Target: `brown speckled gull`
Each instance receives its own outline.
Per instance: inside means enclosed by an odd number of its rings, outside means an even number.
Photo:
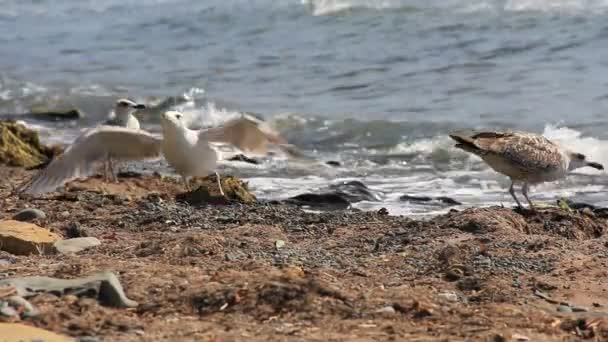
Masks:
[[[587,161],[585,155],[566,150],[541,135],[524,132],[479,132],[472,134],[453,133],[449,136],[459,143],[454,146],[479,156],[494,170],[509,177],[512,181],[509,191],[519,207],[523,207],[514,193],[514,182],[523,182],[522,192],[529,204],[531,209],[534,210],[534,206],[528,197],[528,184],[535,184],[562,179],[573,169],[589,166],[603,171],[602,164]]]

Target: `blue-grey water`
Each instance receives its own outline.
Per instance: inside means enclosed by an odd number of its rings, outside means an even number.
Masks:
[[[447,195],[463,202],[464,206],[512,202],[506,192],[507,180],[488,169],[479,159],[453,149],[446,132],[464,128],[518,129],[542,133],[601,162],[608,162],[608,1],[602,0],[402,0],[137,0],[34,0],[0,0],[0,114],[26,113],[34,108],[77,106],[88,116],[74,124],[29,121],[47,140],[69,142],[81,129],[100,121],[120,95],[145,101],[185,95],[190,101],[177,107],[209,124],[243,111],[261,113],[291,141],[321,161],[339,160],[343,167],[300,165],[276,158],[254,167],[238,163],[222,162],[222,169],[247,178],[260,197],[283,198],[339,180],[359,179],[387,195],[381,203],[358,203],[361,208],[387,207],[395,213],[427,213],[446,208],[398,202],[399,194]],[[562,182],[541,185],[532,190],[533,199],[550,202],[561,196],[608,205],[605,174],[583,169]],[[158,131],[156,118],[143,118],[149,130]]]

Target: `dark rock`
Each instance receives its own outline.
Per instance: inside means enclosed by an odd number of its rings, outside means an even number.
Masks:
[[[88,235],[87,231],[83,228],[81,227],[79,223],[75,222],[71,222],[65,229],[65,234],[66,238],[71,239],[69,238],[87,237]]]
[[[559,312],[566,313],[571,313],[574,311],[568,306],[564,305],[560,305],[555,309]]]
[[[33,276],[4,279],[0,280],[0,286],[14,286],[17,291],[17,295],[26,298],[37,295],[44,292],[54,294],[60,296],[70,294],[80,297],[94,297],[103,305],[114,307],[134,307],[139,304],[127,298],[119,281],[115,274],[110,272],[102,272],[87,277],[72,279],[62,279],[38,276]]]
[[[238,154],[226,160],[233,161],[240,161],[248,163],[257,165],[261,163],[257,160],[253,158],[250,158],[246,156],[243,154]]]
[[[356,203],[362,201],[381,201],[381,193],[370,189],[363,183],[355,180],[356,181],[347,181],[335,184],[330,185],[329,188],[339,195],[346,199],[351,203]]]
[[[326,193],[318,194],[308,193],[295,196],[285,200],[285,202],[297,205],[315,207],[313,208],[332,210],[341,210],[346,209],[350,206],[350,202],[340,194],[332,193]]]
[[[340,162],[336,161],[327,161],[325,164],[329,166],[335,167],[339,167],[343,165]]]
[[[406,195],[402,195],[399,199],[402,201],[405,201],[421,203],[433,202],[433,201],[442,203],[443,204],[447,204],[448,206],[457,205],[461,205],[462,203],[453,199],[449,197],[443,196],[436,197],[422,196],[416,196],[410,195],[404,194]]]
[[[73,108],[75,109],[70,109],[62,111],[34,111],[26,116],[32,117],[37,119],[58,121],[56,120],[76,120],[84,117],[84,114],[80,110]]]
[[[465,277],[457,282],[456,287],[457,285],[457,288],[463,291],[478,291],[482,289],[482,283],[480,279],[473,277]]]
[[[11,218],[18,221],[20,221],[27,222],[39,219],[43,219],[47,217],[46,216],[45,214],[42,210],[31,208],[27,208],[20,211]]]

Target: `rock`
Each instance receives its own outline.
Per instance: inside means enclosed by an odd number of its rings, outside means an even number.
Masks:
[[[576,306],[572,306],[571,308],[572,312],[587,312],[588,310],[587,308],[583,307]]]
[[[17,323],[0,323],[0,334],[3,342],[33,341],[56,342],[73,342],[72,338],[54,333],[46,330],[23,324]]]
[[[186,202],[192,205],[207,203],[212,204],[227,204],[230,200],[245,203],[252,203],[257,201],[256,197],[249,191],[246,183],[235,177],[231,176],[220,176],[222,187],[226,197],[221,196],[217,184],[217,180],[215,175],[211,175],[201,179],[194,179],[195,186],[196,190],[189,192],[179,194],[175,197],[177,201]]]
[[[29,129],[24,126],[13,121],[2,121],[0,124],[0,162],[9,166],[22,167],[32,167],[40,164],[46,161],[54,155],[53,149],[46,147],[40,143],[37,132]]]
[[[54,242],[60,239],[58,235],[53,233],[48,230],[31,223],[27,223],[13,220],[0,221],[0,249],[16,255],[24,255],[44,253],[52,251]]]
[[[559,312],[566,313],[571,313],[574,311],[569,306],[565,305],[560,305],[555,309]]]
[[[94,297],[103,305],[114,307],[136,307],[138,303],[127,298],[121,285],[115,274],[111,272],[102,272],[87,277],[72,279],[62,279],[39,276],[22,277],[2,279],[0,281],[0,287],[5,286],[14,286],[19,296],[26,298],[37,295],[42,292],[52,293],[59,296],[71,294],[81,297]]]
[[[342,210],[346,209],[350,206],[350,202],[345,198],[339,194],[331,193],[313,194],[315,193],[308,193],[295,196],[284,201],[288,203],[297,205],[313,207],[318,209],[335,210]]]
[[[396,311],[394,307],[392,306],[386,306],[375,311],[375,313],[380,314],[384,316],[392,316],[396,314]]]
[[[462,203],[453,199],[449,197],[443,196],[436,197],[420,196],[415,196],[404,194],[406,195],[402,195],[399,199],[402,201],[415,202],[421,203],[434,202],[432,201],[438,202],[442,204],[446,204],[449,206],[457,205],[461,205]]]
[[[519,334],[516,333],[511,336],[513,341],[529,341],[529,338],[526,336]]]
[[[329,188],[339,195],[347,199],[351,203],[356,203],[362,201],[380,201],[382,198],[381,192],[372,190],[363,183],[355,180],[356,181],[348,181],[342,182],[335,184],[330,185]]]
[[[285,241],[281,240],[276,240],[275,243],[275,248],[278,250],[285,246]]]
[[[50,120],[54,121],[63,120],[76,120],[84,117],[85,115],[79,109],[75,108],[68,109],[64,110],[50,110],[43,108],[34,108],[28,116],[41,120]]]
[[[93,237],[80,237],[64,240],[59,240],[55,242],[54,247],[59,253],[64,254],[77,253],[86,249],[100,245],[101,243],[97,238]]]
[[[234,156],[231,156],[233,157],[226,159],[229,161],[240,161],[256,165],[260,164],[260,161],[257,160],[253,158],[250,158],[246,156],[243,154],[238,154]]]
[[[22,297],[18,296],[8,296],[5,300],[9,305],[21,311],[21,316],[25,318],[26,317],[33,317],[38,315],[39,311],[28,301]]]
[[[12,318],[16,318],[19,315],[16,309],[11,306],[8,302],[0,300],[0,315],[6,317]]]
[[[88,235],[87,231],[83,228],[82,228],[78,222],[70,222],[65,228],[65,237],[70,238],[87,237]]]
[[[327,161],[325,164],[329,166],[336,167],[340,167],[341,165],[341,163],[337,161]]]
[[[41,210],[32,208],[27,208],[20,211],[12,217],[13,220],[27,222],[32,221],[38,219],[45,219],[46,217],[45,213]]]
[[[448,301],[451,302],[457,302],[458,300],[458,296],[456,293],[452,292],[446,292],[444,293],[440,293],[437,295],[438,297]]]

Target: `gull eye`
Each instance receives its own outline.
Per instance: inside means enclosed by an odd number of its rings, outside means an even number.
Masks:
[[[183,115],[177,114],[175,115],[176,119],[180,120],[182,116]]]

